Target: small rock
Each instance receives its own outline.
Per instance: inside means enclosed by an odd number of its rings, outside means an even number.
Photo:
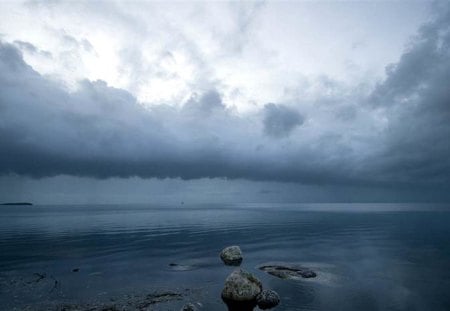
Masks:
[[[76,268],[72,269],[72,272],[79,272],[80,269],[79,268]]]
[[[188,303],[184,305],[180,311],[196,311],[197,309],[194,304],[190,303]]]
[[[229,246],[222,250],[220,254],[220,257],[225,264],[228,265],[239,266],[241,263],[243,259],[241,250],[239,246]]]
[[[237,269],[230,274],[226,279],[224,288],[222,292],[222,298],[226,301],[242,302],[255,301],[257,296],[262,290],[262,285],[260,281],[254,276],[250,273],[241,269]]]
[[[280,297],[279,296],[275,291],[271,290],[263,290],[256,298],[257,304],[259,308],[263,310],[272,308],[278,305],[280,301]]]

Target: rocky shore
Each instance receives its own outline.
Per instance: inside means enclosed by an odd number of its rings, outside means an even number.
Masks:
[[[174,290],[160,289],[142,293],[111,298],[107,301],[92,301],[84,303],[49,302],[30,305],[11,310],[40,311],[125,311],[174,310],[187,311],[206,310],[203,306],[202,300],[198,294],[198,289],[179,288]],[[256,276],[241,267],[244,257],[239,246],[230,246],[225,248],[220,252],[219,256],[223,263],[232,269],[225,281],[220,297],[230,311],[238,311],[265,310],[274,308],[282,302],[278,293],[264,285]],[[43,273],[35,273],[27,278],[15,280],[0,277],[0,287],[4,289],[15,287],[31,294],[34,290],[39,296],[39,291],[50,294],[59,290],[60,282],[54,276]],[[304,278],[315,278],[317,273],[297,263],[270,262],[259,265],[255,268],[281,279],[296,280]],[[188,271],[194,268],[190,265],[171,263],[167,267],[172,271]],[[80,268],[72,268],[73,273],[79,272]]]

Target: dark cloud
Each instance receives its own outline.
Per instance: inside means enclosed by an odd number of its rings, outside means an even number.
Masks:
[[[217,177],[296,182],[312,184],[378,185],[407,189],[433,187],[445,190],[450,184],[450,87],[450,17],[447,10],[423,27],[397,63],[388,67],[387,76],[367,98],[346,96],[350,102],[339,103],[340,98],[327,98],[326,104],[317,104],[317,112],[307,111],[308,123],[294,105],[284,103],[266,104],[262,111],[244,116],[236,113],[225,105],[219,92],[213,88],[203,94],[195,95],[180,107],[164,105],[142,105],[127,91],[110,87],[101,81],[82,81],[75,92],[69,92],[56,83],[40,75],[25,63],[18,49],[10,44],[0,44],[0,175],[14,173],[36,177],[51,176],[62,174],[100,178],[129,176],[192,179]],[[339,88],[334,86],[333,95]]]
[[[204,114],[210,114],[215,112],[213,111],[221,111],[225,110],[225,106],[223,102],[220,94],[215,90],[211,90],[201,95],[198,99],[196,95],[194,97],[187,101],[183,108],[186,112],[190,112]]]
[[[147,108],[138,103],[134,97],[125,91],[109,87],[102,81],[91,82],[83,81],[76,92],[70,93],[57,84],[41,76],[24,62],[19,51],[11,45],[2,44],[0,48],[0,109],[1,113],[0,138],[2,149],[0,156],[0,174],[14,173],[39,177],[63,174],[104,178],[114,176],[123,177],[134,176],[163,178],[168,177],[179,177],[186,179],[210,177],[243,178],[257,180],[274,180],[319,182],[342,179],[337,177],[341,173],[331,169],[332,163],[324,160],[319,167],[311,167],[308,159],[314,157],[313,150],[307,148],[301,153],[283,150],[284,143],[272,140],[266,143],[261,119],[257,117],[241,117],[226,108],[219,94],[213,90],[192,98],[180,109],[164,105]],[[277,123],[287,122],[284,132],[295,126],[290,118],[284,115],[286,107],[276,117]]]
[[[23,50],[25,50],[29,52],[36,53],[38,50],[34,45],[28,42],[20,41],[21,40],[17,40],[13,42],[17,47]]]
[[[399,61],[387,68],[387,78],[383,83],[379,84],[369,99],[369,103],[373,105],[380,110],[385,110],[388,117],[388,126],[385,139],[385,150],[378,160],[382,168],[383,178],[387,177],[392,180],[405,181],[448,183],[450,174],[450,89],[449,85],[450,77],[450,6],[441,4],[440,11],[435,20],[423,26]]]
[[[52,54],[50,52],[38,49],[37,47],[32,44],[31,43],[18,40],[17,40],[13,42],[15,46],[16,46],[21,50],[29,53],[34,54],[40,55],[48,58],[52,58]]]
[[[304,118],[295,110],[290,108],[283,105],[277,105],[270,103],[265,105],[264,110],[264,132],[269,136],[278,138],[288,136],[294,129],[296,127],[300,125],[304,122]]]

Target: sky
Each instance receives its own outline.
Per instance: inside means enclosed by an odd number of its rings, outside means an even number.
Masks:
[[[450,2],[407,1],[222,2],[65,1],[0,1],[0,201],[26,200],[46,204],[194,202],[450,202]]]

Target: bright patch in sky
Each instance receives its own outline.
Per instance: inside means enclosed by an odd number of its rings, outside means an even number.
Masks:
[[[7,2],[2,4],[0,32],[5,40],[29,42],[46,54],[23,49],[25,60],[37,71],[64,83],[74,91],[79,79],[104,80],[111,86],[128,90],[145,104],[163,104],[180,105],[193,95],[214,87],[222,94],[226,105],[236,107],[242,111],[271,102],[289,101],[299,96],[315,96],[324,92],[332,92],[322,80],[336,81],[347,87],[354,88],[355,84],[372,84],[384,76],[384,67],[397,60],[410,37],[429,15],[426,3],[395,3],[379,2],[369,3],[257,2],[165,3],[151,2],[29,1],[25,2]]]

